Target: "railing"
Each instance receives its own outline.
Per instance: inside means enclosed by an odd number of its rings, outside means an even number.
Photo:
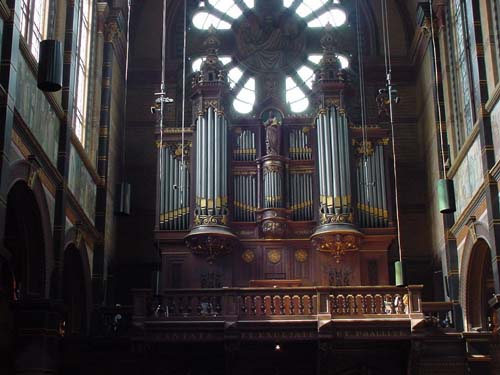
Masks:
[[[231,320],[269,319],[273,320],[288,319],[312,319],[325,318],[340,319],[345,318],[370,319],[383,317],[418,318],[422,317],[421,286],[398,287],[386,286],[373,286],[369,287],[295,287],[273,288],[236,288],[204,289],[177,289],[165,290],[161,296],[153,296],[150,289],[134,289],[134,321],[138,322],[146,320],[212,319]]]
[[[440,301],[436,302],[422,302],[422,307],[423,313],[426,319],[431,319],[435,324],[437,326],[441,328],[454,328],[453,302],[449,301]]]

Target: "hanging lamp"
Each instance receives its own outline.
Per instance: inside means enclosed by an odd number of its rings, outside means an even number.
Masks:
[[[437,65],[437,55],[434,28],[434,21],[432,5],[432,0],[430,0],[426,3],[420,2],[418,8],[423,15],[428,15],[430,19],[430,24],[431,40],[433,55],[433,65],[435,80],[434,95],[436,99],[436,103],[439,126],[442,170],[444,178],[437,180],[438,209],[443,214],[454,213],[456,210],[454,183],[452,179],[447,178],[447,170],[444,149],[445,151],[445,146],[443,132],[442,116],[439,101],[439,86],[438,82],[439,77]]]
[[[63,70],[61,42],[58,40],[48,39],[40,42],[40,47],[38,69],[37,85],[40,90],[48,92],[54,92],[59,91],[62,87]]]

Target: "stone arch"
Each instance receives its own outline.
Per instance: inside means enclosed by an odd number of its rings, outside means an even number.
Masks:
[[[479,222],[475,222],[470,225],[470,230],[465,243],[461,262],[460,293],[460,301],[462,306],[464,317],[464,326],[466,330],[487,330],[490,328],[488,299],[494,291],[494,282],[492,270],[491,253],[491,248],[487,229],[483,223]]]
[[[90,265],[86,246],[82,238],[80,230],[76,227],[72,227],[67,231],[62,263],[62,297],[65,305],[66,321],[66,334],[73,335],[78,334],[80,335],[88,333],[90,318],[92,301],[91,294],[91,280]]]
[[[15,255],[19,257],[28,256],[26,266],[31,267],[28,271],[39,289],[37,293],[39,297],[46,298],[48,294],[50,284],[48,275],[50,275],[54,265],[52,233],[52,228],[49,210],[44,189],[38,173],[38,169],[34,164],[21,159],[10,166],[8,178],[7,212],[5,237],[3,240],[5,247],[3,255],[9,264],[14,276],[16,272]],[[30,254],[14,254],[16,246],[26,247]],[[17,264],[23,261],[19,258]],[[8,238],[13,234],[15,238]],[[17,236],[24,236],[24,239]]]

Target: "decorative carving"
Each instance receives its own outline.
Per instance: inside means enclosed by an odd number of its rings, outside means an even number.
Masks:
[[[214,234],[202,234],[204,235],[189,236],[186,240],[186,245],[193,253],[202,255],[206,255],[208,261],[211,262],[218,256],[226,254],[232,252],[236,244],[235,238]]]
[[[184,160],[187,161],[189,160],[190,152],[191,152],[192,142],[188,141],[184,143],[184,148],[182,144],[183,143],[176,143],[178,142],[171,143],[167,143],[166,146],[173,157],[178,160],[181,160],[183,151],[184,153]]]
[[[308,256],[308,252],[306,250],[302,249],[299,249],[295,251],[294,256],[297,262],[303,263],[307,261]]]
[[[246,249],[243,253],[241,257],[242,257],[243,261],[247,263],[251,263],[253,262],[255,258],[255,254],[253,250],[249,249]]]
[[[276,79],[275,75],[268,75],[265,79],[265,88],[264,86],[266,98],[271,98],[278,97],[278,91],[279,85],[277,80]]]
[[[348,234],[332,233],[314,237],[312,240],[313,246],[320,251],[325,251],[330,253],[335,257],[336,263],[340,263],[341,256],[345,255],[346,250],[355,250],[359,248],[359,238],[353,234]]]
[[[282,255],[281,251],[277,249],[272,249],[267,252],[267,257],[270,263],[275,264],[279,263],[281,261]]]
[[[327,271],[328,273],[328,278],[330,287],[331,286],[349,286],[350,284],[351,277],[352,273],[352,271],[350,267],[342,267],[340,268],[332,268]]]
[[[372,141],[368,140],[364,141],[353,140],[353,144],[356,148],[356,154],[358,157],[362,155],[367,156],[372,156],[374,152],[373,144]]]
[[[329,214],[325,213],[323,209],[320,209],[320,223],[321,225],[326,224],[340,224],[351,223],[353,222],[353,218],[352,213]]]
[[[264,113],[262,117],[266,131],[266,155],[280,155],[281,138],[281,134],[282,116],[280,112],[272,109],[265,113]]]
[[[116,21],[114,20],[109,22],[104,25],[104,31],[105,41],[108,42],[112,42],[118,37],[120,33],[120,29]]]
[[[227,215],[196,215],[194,219],[195,226],[196,225],[227,225],[228,221]]]
[[[319,64],[319,68],[315,72],[316,81],[322,81],[326,80],[335,81],[344,81],[344,74],[339,60],[336,54],[337,41],[334,33],[334,29],[329,23],[325,28],[325,35],[319,40],[323,49],[323,56]]]
[[[265,220],[262,224],[261,228],[263,236],[269,238],[283,238],[285,235],[287,231],[287,223],[283,221],[279,220]]]
[[[305,34],[299,20],[295,17],[290,15],[281,19],[275,19],[272,14],[272,8],[269,11],[263,12],[264,16],[260,17],[256,15],[246,17],[240,24],[236,32],[236,37],[238,52],[238,57],[242,65],[256,72],[283,71],[300,57],[305,45]],[[263,6],[266,6],[266,1]]]

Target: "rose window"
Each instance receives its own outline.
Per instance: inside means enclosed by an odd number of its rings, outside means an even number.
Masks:
[[[190,36],[195,45],[211,29],[215,29],[218,37],[222,42],[218,52],[220,61],[224,64],[231,90],[231,106],[234,113],[242,116],[252,114],[259,104],[270,101],[283,103],[286,111],[293,113],[306,113],[311,109],[310,98],[314,75],[322,58],[322,51],[319,41],[324,27],[332,27],[340,33],[348,31],[348,16],[342,0],[206,0],[200,2],[192,14],[192,26]],[[205,57],[203,49],[198,50],[194,47],[194,51],[190,51],[192,72],[199,71]],[[337,55],[343,69],[349,69],[348,47]]]

